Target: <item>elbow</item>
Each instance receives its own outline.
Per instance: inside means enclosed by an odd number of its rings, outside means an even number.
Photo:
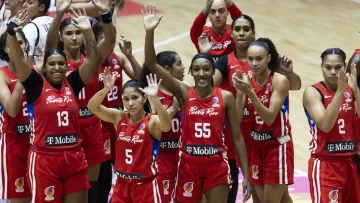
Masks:
[[[15,118],[18,114],[19,113],[19,109],[15,109],[11,110],[5,112],[11,117]]]
[[[171,129],[171,121],[170,116],[168,122],[166,122],[162,123],[162,132],[169,132]]]
[[[269,126],[272,125],[275,120],[276,117],[269,117],[269,118],[264,120],[265,124]]]
[[[326,126],[320,126],[322,127],[318,126],[320,130],[326,133],[329,133],[332,129],[333,128],[328,125],[324,125]]]
[[[291,90],[296,90],[294,91],[299,90],[301,89],[301,84],[302,86],[301,82],[301,80],[299,83],[291,86],[290,89]]]

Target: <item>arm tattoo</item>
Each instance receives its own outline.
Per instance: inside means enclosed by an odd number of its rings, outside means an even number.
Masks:
[[[233,1],[231,0],[225,0],[225,3],[227,7],[230,7],[231,6]]]
[[[86,38],[86,53],[89,58],[93,57],[94,56],[98,55],[97,45],[94,35],[92,34],[91,36],[87,37]]]
[[[203,11],[205,15],[208,15],[210,12],[212,4],[212,1],[207,1],[206,5]]]

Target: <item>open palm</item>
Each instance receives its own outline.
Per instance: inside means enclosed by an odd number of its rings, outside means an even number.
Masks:
[[[104,85],[104,87],[109,88],[107,89],[112,89],[113,85],[114,86],[116,78],[116,75],[113,75],[110,69],[110,67],[106,67],[104,71],[103,81]]]
[[[56,10],[57,12],[61,12],[63,13],[67,11],[70,6],[72,2],[72,0],[57,0],[56,3]]]
[[[351,65],[350,73],[348,73],[346,74],[347,78],[347,82],[350,88],[354,91],[356,91],[358,87],[357,84],[357,72],[356,65],[357,64],[353,63]]]
[[[109,1],[107,0],[93,0],[91,1],[93,5],[99,9],[101,13],[104,13],[109,11],[110,10]]]
[[[161,16],[158,18],[157,19],[156,12],[156,8],[155,4],[152,5],[150,4],[146,5],[144,5],[144,10],[141,11],[143,15],[144,19],[144,27],[146,31],[153,30],[155,29],[160,22],[162,18],[162,16]]]
[[[148,84],[148,86],[143,89],[144,88],[138,88],[149,97],[156,97],[158,94],[159,84],[161,83],[161,79],[158,84],[157,81],[156,75],[150,74],[146,76]]]
[[[75,26],[82,31],[90,30],[92,29],[91,24],[87,15],[85,9],[77,9],[77,11],[75,11],[72,7],[71,9],[71,13],[70,15],[73,22],[74,27]]]

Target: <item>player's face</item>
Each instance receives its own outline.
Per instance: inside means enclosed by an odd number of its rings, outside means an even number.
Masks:
[[[58,54],[56,54],[49,56],[47,59],[44,72],[45,72],[47,79],[50,83],[55,84],[61,84],[64,78],[67,71],[67,64],[65,59],[62,55]]]
[[[338,55],[334,54],[326,56],[322,64],[322,70],[325,81],[331,84],[337,84],[338,76],[338,75],[340,71],[345,65],[343,61]]]
[[[224,0],[214,0],[213,4],[210,11],[209,15],[208,15],[210,20],[213,27],[220,27],[225,25],[226,24],[228,12],[226,6],[224,2]]]
[[[25,41],[23,37],[22,37],[20,33],[16,33],[17,40],[22,49],[24,54],[26,54],[26,50],[28,46],[28,45]],[[9,56],[11,51],[7,43],[5,50],[5,51]]]
[[[80,50],[82,42],[84,38],[82,33],[80,29],[76,28],[74,25],[70,24],[70,25],[65,26],[61,34],[60,39],[63,41],[65,50]]]
[[[271,57],[266,51],[263,47],[254,45],[248,48],[248,53],[247,51],[248,59],[248,64],[250,68],[251,66],[252,71],[255,75],[259,75],[263,73],[268,70],[268,64],[271,58]]]
[[[249,21],[243,18],[240,18],[235,21],[234,26],[231,33],[233,41],[234,41],[237,48],[240,48],[247,49],[252,41],[254,40],[255,34],[254,30],[252,29]]]
[[[5,0],[5,8],[9,10],[12,10],[18,7],[18,6],[23,4],[24,3],[23,0]]]
[[[136,115],[141,111],[143,111],[145,102],[146,102],[146,96],[145,96],[138,90],[132,87],[128,87],[124,89],[122,95],[123,103],[130,115]]]
[[[183,64],[182,63],[180,56],[176,54],[175,58],[175,62],[173,63],[171,68],[168,69],[169,72],[171,76],[172,76],[177,79],[181,81],[183,81],[184,77],[184,72],[185,68]]]
[[[195,83],[196,86],[201,87],[211,86],[211,84],[212,78],[215,73],[214,67],[213,67],[211,62],[204,58],[198,58],[192,63],[191,74],[193,76]]]
[[[45,6],[43,4],[41,5],[40,6],[38,0],[25,0],[23,6],[26,11],[28,11],[28,16],[31,20],[32,19],[40,15],[43,11]]]

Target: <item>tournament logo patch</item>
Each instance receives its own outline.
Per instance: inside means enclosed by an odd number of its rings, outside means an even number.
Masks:
[[[346,99],[346,102],[349,103],[352,101],[350,97],[350,94],[348,92],[344,92],[344,95]]]
[[[138,131],[138,134],[144,134],[145,125],[146,124],[142,123],[139,128],[141,129]]]
[[[54,190],[54,186],[50,186],[46,188],[44,192],[45,192],[46,197],[45,198],[46,201],[53,201],[54,199],[54,197],[53,196],[55,191]]]
[[[71,95],[71,91],[70,91],[69,87],[65,87],[65,94],[67,95]]]
[[[269,94],[270,84],[271,83],[267,83],[266,86],[265,94]]]
[[[193,182],[188,182],[186,183],[185,183],[183,188],[184,190],[183,196],[187,197],[191,197],[192,195],[193,188],[194,184]]]
[[[253,179],[259,179],[259,177],[257,175],[259,172],[258,166],[257,165],[253,165],[252,168],[252,175]]]
[[[213,97],[212,101],[215,103],[211,106],[214,107],[218,107],[219,109],[220,105],[218,104],[219,102],[219,98],[217,97]]]
[[[15,184],[16,188],[15,191],[18,193],[24,192],[24,187],[23,189],[24,185],[24,177],[20,177],[22,178],[19,178],[15,180]]]
[[[116,59],[112,59],[112,63],[113,65],[117,65],[117,60]]]
[[[337,198],[338,200],[338,190],[332,190],[329,192],[329,196],[330,202],[328,203],[338,203]]]
[[[111,146],[110,139],[107,139],[104,144],[105,155],[106,153],[107,155],[111,153]]]
[[[168,195],[170,193],[168,192],[169,186],[169,180],[164,180],[163,182],[162,180],[163,186],[163,191],[164,195]]]

